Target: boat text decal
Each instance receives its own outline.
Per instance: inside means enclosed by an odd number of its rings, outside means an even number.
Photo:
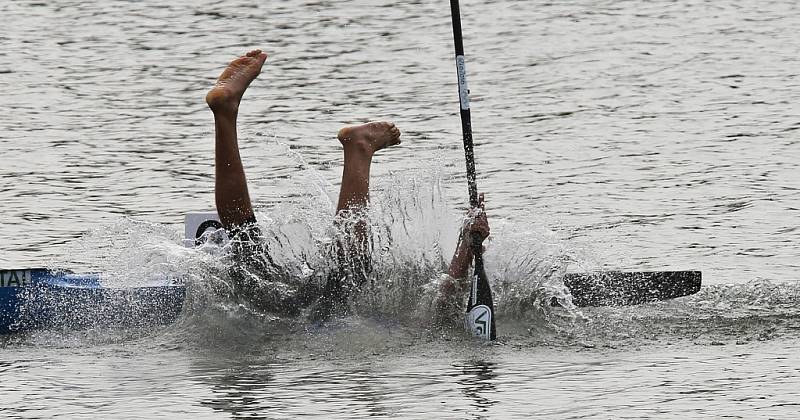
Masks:
[[[30,270],[0,270],[0,287],[22,287],[26,286],[30,283],[31,279],[31,274]]]

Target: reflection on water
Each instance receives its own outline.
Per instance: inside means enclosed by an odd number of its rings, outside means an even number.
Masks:
[[[265,389],[269,387],[274,378],[269,365],[258,365],[249,363],[242,366],[228,366],[223,372],[219,372],[209,383],[213,398],[202,400],[201,404],[212,408],[216,411],[226,412],[239,417],[246,417],[256,415],[264,411],[263,407],[265,402],[263,393]]]
[[[498,375],[495,373],[496,363],[483,361],[478,360],[470,363],[462,364],[455,364],[454,367],[461,370],[456,381],[459,385],[461,391],[465,397],[473,401],[470,405],[475,408],[474,418],[482,418],[489,413],[491,407],[498,402],[493,394],[497,391],[495,384]]]
[[[231,341],[227,353],[190,344],[173,331],[154,337],[99,344],[96,337],[76,335],[56,338],[40,335],[35,346],[17,345],[3,348],[3,355],[12,361],[3,363],[0,375],[4,385],[4,398],[0,410],[9,418],[96,417],[99,413],[117,418],[191,417],[197,419],[238,418],[363,418],[367,417],[459,419],[486,418],[662,417],[665,413],[699,417],[735,416],[785,418],[797,408],[796,376],[800,373],[800,356],[785,351],[798,345],[796,338],[745,344],[717,344],[667,343],[635,349],[558,349],[512,345],[485,346],[467,342],[415,340],[386,333],[385,340],[395,342],[392,352],[369,352],[339,340],[338,344],[320,345],[320,337],[299,334],[276,339],[245,351]]]
[[[229,359],[227,365],[221,365],[218,360],[199,362],[193,366],[193,376],[211,389],[211,395],[200,404],[237,418],[268,417],[289,417],[300,414],[347,418],[353,415],[388,417],[407,415],[416,416],[435,406],[438,400],[444,413],[451,411],[463,413],[457,416],[444,414],[444,418],[485,418],[498,401],[492,399],[496,389],[493,383],[498,376],[493,371],[495,364],[480,361],[458,362],[451,366],[455,369],[427,373],[439,378],[435,380],[413,365],[388,367],[375,360],[368,361],[361,367],[344,360],[332,360],[333,366],[320,361],[316,364],[299,364],[293,361],[265,361]],[[463,400],[470,407],[465,413],[460,407]]]
[[[217,411],[237,417],[290,417],[294,414],[311,414],[344,418],[356,412],[369,416],[387,416],[393,412],[385,406],[385,399],[393,390],[383,388],[376,371],[347,365],[332,369],[321,366],[306,366],[306,371],[292,361],[274,361],[264,364],[253,361],[230,360],[231,365],[221,366],[217,360],[208,365],[195,367],[195,377],[210,387],[212,395],[200,403]]]

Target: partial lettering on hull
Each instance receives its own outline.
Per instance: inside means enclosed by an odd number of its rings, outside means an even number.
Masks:
[[[31,280],[31,270],[0,270],[0,287],[24,287],[30,284]]]

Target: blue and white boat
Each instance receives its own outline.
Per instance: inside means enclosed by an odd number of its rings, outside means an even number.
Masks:
[[[15,270],[0,270],[0,334],[39,328],[54,328],[123,327],[140,327],[173,322],[181,312],[186,291],[184,286],[171,279],[155,280],[136,287],[104,287],[99,274],[94,273],[82,274],[55,272],[44,269],[19,269]]]
[[[136,287],[115,287],[105,284],[101,273],[73,273],[68,271],[39,268],[0,269],[0,334],[43,328],[76,329],[98,327],[143,327],[174,322],[181,313],[187,289],[180,278],[166,277],[143,281],[138,278]],[[188,247],[194,247],[209,232],[221,227],[215,212],[195,212],[186,214],[185,222],[186,238],[183,243]]]

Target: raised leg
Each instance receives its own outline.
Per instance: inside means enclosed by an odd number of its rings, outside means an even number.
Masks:
[[[390,122],[373,122],[358,126],[346,127],[339,131],[338,138],[344,148],[344,163],[341,187],[337,208],[336,224],[345,231],[343,240],[336,243],[335,255],[338,269],[329,273],[321,301],[314,311],[314,317],[325,319],[332,313],[345,309],[350,290],[362,284],[370,267],[367,223],[363,213],[369,201],[369,187],[370,169],[373,155],[379,150],[400,143],[400,131]]]
[[[367,249],[367,242],[368,236],[366,220],[362,217],[358,217],[365,209],[369,200],[369,187],[370,169],[373,155],[379,150],[400,143],[400,131],[393,123],[385,122],[373,122],[361,125],[342,128],[337,135],[344,149],[344,162],[341,186],[337,207],[337,220],[356,214],[358,219],[351,225],[353,231],[347,232],[350,236],[349,251],[361,254],[356,257],[363,257]]]
[[[215,85],[206,96],[206,102],[214,114],[215,124],[215,199],[218,214],[223,225],[228,230],[254,220],[254,215],[250,199],[245,175],[239,152],[236,124],[240,100],[249,85],[259,74],[268,55],[258,50],[253,50],[231,62],[219,77]]]

